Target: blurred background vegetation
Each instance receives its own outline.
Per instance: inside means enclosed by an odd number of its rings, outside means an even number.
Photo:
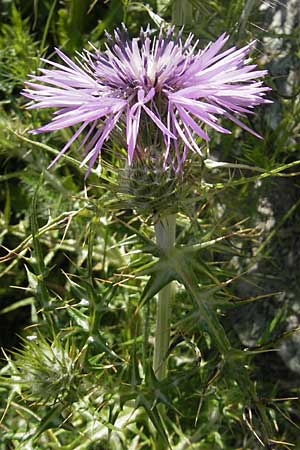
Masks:
[[[299,182],[300,138],[300,14],[298,1],[224,0],[152,0],[146,2],[122,0],[2,0],[0,7],[0,244],[0,316],[1,323],[0,344],[2,348],[0,394],[0,449],[159,449],[159,440],[170,440],[173,449],[226,450],[285,449],[300,448],[299,375],[300,371],[299,302],[300,245]],[[76,146],[49,171],[45,168],[71,134],[71,129],[34,137],[26,132],[49,120],[51,111],[27,111],[20,93],[29,75],[37,72],[41,57],[54,57],[54,46],[73,56],[90,42],[103,49],[106,30],[111,32],[123,21],[133,37],[149,23],[153,29],[165,24],[185,25],[184,33],[194,32],[202,47],[225,31],[231,35],[230,43],[239,47],[254,39],[257,43],[253,58],[270,73],[265,82],[273,88],[269,96],[275,103],[257,109],[250,125],[265,138],[261,141],[237,128],[231,135],[214,135],[209,147],[212,157],[217,160],[260,167],[265,172],[258,175],[250,170],[211,170],[201,174],[197,183],[197,160],[191,175],[195,183],[195,200],[187,215],[183,210],[178,219],[178,244],[191,244],[213,240],[225,234],[229,237],[197,254],[197,269],[203,292],[214,290],[213,304],[218,310],[227,334],[236,347],[251,349],[254,355],[247,363],[261,400],[267,409],[272,432],[261,430],[255,406],[243,404],[235,382],[222,368],[222,361],[199,322],[195,305],[179,284],[172,312],[172,348],[170,352],[170,371],[167,381],[158,385],[151,372],[148,354],[151,350],[155,301],[140,306],[140,297],[148,277],[135,275],[136,269],[149,264],[152,257],[143,253],[144,238],[151,239],[153,234],[150,217],[136,216],[131,207],[117,211],[111,186],[116,186],[121,155],[118,148],[107,148],[101,177],[95,169],[85,185]],[[165,411],[156,407],[159,402],[165,403]]]

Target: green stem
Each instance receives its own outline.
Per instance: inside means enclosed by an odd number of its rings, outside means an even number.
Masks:
[[[173,295],[174,284],[170,283],[163,288],[162,288],[158,295],[155,340],[154,347],[153,370],[159,380],[166,378],[167,368],[167,354],[169,346],[170,332],[170,306]],[[176,229],[176,215],[174,214],[158,220],[155,226],[155,231],[157,244],[166,254],[170,253],[175,243]]]

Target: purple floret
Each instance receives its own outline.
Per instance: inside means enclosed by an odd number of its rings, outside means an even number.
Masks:
[[[264,70],[256,70],[256,64],[249,64],[247,56],[254,44],[253,42],[242,48],[231,47],[227,50],[221,51],[230,36],[223,34],[214,43],[210,43],[204,50],[197,50],[198,40],[192,46],[193,34],[183,41],[180,32],[176,34],[173,26],[165,33],[161,30],[158,37],[151,36],[149,28],[141,31],[140,38],[129,39],[125,26],[115,31],[114,40],[109,34],[105,52],[101,52],[94,48],[92,52],[86,51],[78,57],[76,64],[57,48],[56,51],[63,64],[43,59],[52,68],[48,69],[40,69],[42,75],[34,76],[22,93],[32,101],[27,108],[57,108],[51,122],[33,131],[39,133],[80,125],[72,137],[52,162],[51,167],[81,134],[83,139],[80,145],[83,150],[82,166],[88,163],[87,176],[101,152],[104,143],[108,140],[113,129],[117,127],[125,127],[128,161],[131,165],[138,150],[146,145],[143,141],[142,119],[151,122],[160,140],[165,166],[170,164],[179,170],[186,158],[188,150],[202,154],[199,145],[200,140],[209,141],[207,129],[212,128],[221,133],[231,133],[219,124],[219,117],[224,116],[256,136],[261,137],[235,116],[243,117],[253,113],[253,106],[270,102],[263,97],[270,88],[263,86],[262,81],[256,81],[268,72]]]

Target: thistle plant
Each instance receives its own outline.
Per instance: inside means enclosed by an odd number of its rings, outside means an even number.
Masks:
[[[200,316],[218,351],[221,355],[227,373],[237,381],[246,403],[254,402],[258,412],[265,425],[264,432],[268,435],[268,423],[263,406],[259,404],[254,386],[250,381],[246,368],[238,363],[246,354],[233,348],[214,310],[200,294],[192,260],[193,248],[176,246],[176,215],[185,199],[193,201],[193,186],[189,179],[190,167],[198,158],[199,180],[208,154],[207,145],[213,130],[223,134],[231,133],[220,120],[227,119],[258,138],[259,134],[246,125],[244,119],[249,114],[254,114],[253,107],[270,102],[264,97],[269,88],[263,85],[261,78],[266,74],[266,70],[257,70],[255,64],[250,63],[248,56],[255,42],[238,49],[234,46],[225,48],[230,36],[224,34],[203,49],[199,49],[199,43],[191,34],[184,40],[182,30],[177,33],[174,27],[154,33],[148,25],[147,30],[142,30],[139,38],[130,39],[125,26],[115,31],[114,37],[107,34],[107,43],[104,52],[92,47],[92,51],[86,50],[73,61],[60,50],[55,50],[62,62],[46,60],[47,68],[40,69],[42,74],[31,78],[22,94],[30,99],[29,108],[56,108],[51,122],[32,131],[36,134],[72,127],[76,127],[73,135],[51,163],[49,169],[59,160],[75,141],[81,139],[77,149],[82,153],[81,167],[86,166],[86,179],[96,162],[106,157],[103,149],[118,134],[120,145],[127,153],[127,160],[120,172],[120,192],[130,194],[130,207],[139,213],[151,215],[156,237],[156,246],[151,245],[155,256],[159,258],[148,272],[152,276],[143,295],[144,301],[158,293],[156,325],[153,356],[153,371],[157,380],[163,383],[167,375],[167,363],[170,346],[170,325],[175,279],[184,286],[198,307]]]
[[[94,53],[87,51],[80,55],[77,64],[57,49],[57,54],[65,64],[45,60],[53,69],[41,69],[42,75],[34,76],[32,81],[28,82],[23,94],[34,102],[28,108],[58,108],[51,122],[33,131],[33,133],[47,132],[81,124],[75,133],[51,164],[51,167],[81,134],[88,129],[80,145],[83,150],[82,166],[88,163],[87,176],[98,158],[105,143],[115,127],[125,128],[128,160],[129,167],[139,160],[149,167],[149,159],[157,159],[167,172],[171,166],[175,173],[182,170],[189,151],[196,152],[202,157],[201,141],[209,141],[209,136],[203,126],[207,126],[223,133],[231,132],[219,124],[218,116],[225,116],[245,129],[258,136],[234,115],[253,114],[253,106],[269,102],[263,97],[268,89],[258,79],[267,73],[262,70],[254,70],[256,65],[248,63],[247,56],[254,42],[240,49],[233,46],[226,50],[222,49],[230,37],[224,34],[203,50],[197,50],[198,41],[194,42],[191,33],[184,42],[181,32],[175,34],[173,26],[165,34],[161,29],[158,37],[152,37],[149,27],[141,32],[140,38],[130,39],[125,26],[115,31],[115,40],[107,34],[108,44],[105,51],[101,52],[94,48]],[[175,216],[167,216],[161,222],[158,218],[155,226],[158,246],[164,251],[171,251],[175,241]],[[160,317],[157,333],[158,338],[169,329],[168,322]],[[160,352],[159,362],[154,363],[155,371],[168,350],[168,338]],[[168,305],[169,291],[160,303]]]

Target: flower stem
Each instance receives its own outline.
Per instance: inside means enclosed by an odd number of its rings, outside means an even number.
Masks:
[[[163,288],[162,288],[158,295],[156,321],[156,326],[154,350],[153,367],[154,372],[159,380],[166,378],[167,368],[167,354],[169,346],[170,332],[170,305],[172,300],[174,287],[172,283],[170,283]],[[176,233],[176,215],[172,214],[160,219],[155,225],[155,231],[157,244],[165,253],[169,253],[174,246]]]

